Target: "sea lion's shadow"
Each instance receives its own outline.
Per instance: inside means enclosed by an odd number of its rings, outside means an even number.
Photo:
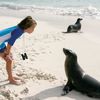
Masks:
[[[62,32],[60,33],[67,34],[81,34],[85,32],[82,31],[78,31],[80,32],[70,32],[72,33],[68,32]]]
[[[60,95],[64,92],[62,92],[63,86],[58,86],[53,88],[47,89],[36,94],[36,95],[24,98],[20,99],[23,100],[44,100],[48,98],[57,97],[63,98],[64,97]],[[71,98],[71,99],[74,98],[74,100],[96,100],[98,99],[93,99],[89,97],[87,97],[87,96],[75,91],[72,91],[66,95],[65,96],[66,99],[68,99],[66,97]]]

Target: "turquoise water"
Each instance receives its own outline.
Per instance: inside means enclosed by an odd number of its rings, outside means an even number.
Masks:
[[[16,4],[29,5],[43,6],[56,7],[80,7],[87,6],[91,5],[95,7],[100,8],[100,0],[0,0],[0,4],[6,3],[10,3],[8,4],[12,3]]]
[[[4,8],[16,10],[25,10],[27,9],[31,11],[35,11],[38,12],[38,11],[43,13],[44,12],[53,13],[53,14],[66,16],[67,15],[73,15],[77,16],[75,15],[82,16],[90,16],[99,17],[100,19],[100,0],[0,0],[0,8]]]

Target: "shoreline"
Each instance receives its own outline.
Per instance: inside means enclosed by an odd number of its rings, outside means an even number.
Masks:
[[[88,16],[98,18],[100,19],[100,8],[97,2],[96,6],[95,3],[92,2],[92,1],[86,3],[86,2],[83,3],[82,1],[78,2],[79,1],[73,1],[75,2],[71,4],[68,2],[67,1],[65,2],[62,1],[62,2],[57,3],[57,1],[55,1],[50,5],[51,4],[47,1],[43,1],[42,3],[38,2],[36,4],[36,0],[35,3],[33,0],[33,2],[31,1],[26,3],[25,1],[24,3],[22,2],[17,1],[20,3],[15,2],[11,1],[13,2],[8,1],[10,2],[0,2],[1,4],[0,3],[0,8],[5,10],[5,9],[13,12],[14,10],[14,12],[19,11],[19,12],[22,11],[22,12],[24,11],[28,11],[32,13],[38,13],[36,12],[41,13],[59,15],[66,16],[70,15],[71,16]],[[86,4],[89,3],[90,3],[91,2],[91,4]],[[55,5],[52,4],[56,3],[55,4]],[[45,4],[46,3],[48,4]],[[76,5],[73,5],[74,4]]]
[[[9,9],[10,13],[6,15],[4,13],[3,15],[3,16],[7,16],[15,18],[19,18],[20,19],[25,17],[29,15],[33,17],[37,22],[42,21],[40,22],[45,22],[51,25],[52,26],[53,24],[54,28],[57,27],[59,32],[66,31],[68,26],[68,25],[73,24],[76,22],[77,18],[83,18],[82,23],[81,21],[82,27],[81,32],[85,33],[83,35],[83,36],[91,41],[95,42],[100,44],[100,33],[99,35],[100,31],[99,28],[100,24],[100,22],[99,24],[100,19],[96,19],[95,17],[83,16],[69,16],[71,15],[67,16],[55,15],[56,14],[42,13],[44,14],[37,12],[35,12],[35,13],[28,10],[24,11],[19,11],[19,15],[17,12],[18,11],[10,10]],[[7,10],[5,8],[5,11],[4,12]],[[0,12],[2,15],[1,11]]]

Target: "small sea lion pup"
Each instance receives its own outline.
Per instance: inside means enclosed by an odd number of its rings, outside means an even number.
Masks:
[[[65,65],[65,72],[68,79],[68,81],[64,87],[63,89],[64,93],[61,95],[64,95],[71,91],[72,89],[73,91],[73,89],[78,91],[89,96],[89,97],[100,98],[100,82],[90,76],[86,74],[80,66],[77,61],[77,55],[70,50],[68,49],[63,48],[63,51],[66,56]]]
[[[62,32],[65,33],[70,33],[77,32],[81,30],[81,25],[80,21],[84,19],[81,18],[78,18],[75,24],[73,25],[69,25],[67,29],[67,32]]]

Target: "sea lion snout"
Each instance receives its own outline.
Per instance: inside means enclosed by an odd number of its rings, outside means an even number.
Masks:
[[[73,61],[77,61],[77,56],[72,50],[63,48],[63,51],[66,56],[67,58],[68,56],[68,59],[72,60],[71,61],[75,60]]]
[[[76,19],[80,21],[84,19],[81,18]]]
[[[70,50],[68,49],[63,48],[63,51],[65,55],[69,55],[70,54]]]

